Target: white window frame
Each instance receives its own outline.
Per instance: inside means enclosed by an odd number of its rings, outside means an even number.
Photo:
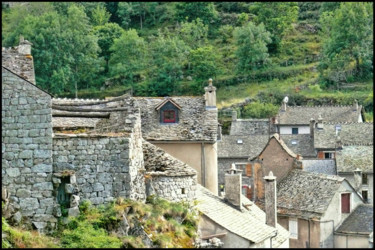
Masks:
[[[298,239],[298,218],[289,218],[289,225],[288,229],[289,227],[290,237],[292,239]]]

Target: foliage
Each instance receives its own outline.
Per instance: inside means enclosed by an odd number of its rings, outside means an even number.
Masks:
[[[217,64],[220,59],[218,54],[215,53],[214,50],[213,46],[207,46],[205,47],[198,48],[195,50],[191,50],[190,53],[189,57],[189,61],[191,64],[191,71],[194,78],[198,80],[206,80],[210,78],[213,78],[217,75],[218,71],[218,66]]]
[[[237,47],[236,54],[238,59],[238,63],[237,67],[239,72],[244,72],[249,71],[253,69],[260,68],[267,64],[268,60],[268,53],[267,44],[271,42],[270,33],[266,31],[263,24],[256,26],[253,22],[248,22],[245,26],[239,27],[234,30],[234,36],[236,43]]]
[[[258,24],[263,23],[267,30],[271,33],[271,37],[272,41],[268,47],[271,54],[278,52],[280,44],[286,32],[291,28],[291,24],[297,21],[298,15],[298,6],[297,2],[255,2],[250,8],[250,13],[254,13],[256,16],[253,20]]]
[[[179,31],[180,38],[188,45],[192,48],[195,49],[204,45],[207,41],[208,30],[208,26],[204,24],[200,18],[198,18],[190,22],[182,22]]]
[[[189,21],[196,20],[194,19],[200,18],[203,22],[205,24],[212,24],[217,20],[218,14],[215,8],[215,6],[213,2],[179,2],[176,7],[176,12],[177,20],[182,21],[187,19]]]
[[[244,118],[269,118],[277,114],[278,110],[279,110],[279,106],[276,106],[270,103],[253,102],[249,104],[245,106],[244,105],[240,115]]]
[[[93,26],[97,26],[104,25],[109,21],[111,15],[106,9],[104,6],[97,5],[96,10],[95,8],[92,12],[92,16]]]
[[[372,77],[373,61],[373,20],[372,3],[358,2],[348,3],[350,2],[343,2],[340,7],[333,12],[324,12],[321,17],[321,24],[323,28],[323,56],[319,66],[321,77],[329,83],[351,82],[356,79],[364,79]]]

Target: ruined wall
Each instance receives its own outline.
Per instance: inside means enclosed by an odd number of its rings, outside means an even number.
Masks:
[[[94,136],[72,135],[65,135],[65,136],[58,134],[53,140],[53,163],[54,173],[61,173],[67,170],[74,171],[77,185],[76,194],[83,200],[88,200],[95,205],[106,203],[111,201],[118,197],[122,197],[140,200],[145,200],[145,190],[143,172],[143,159],[142,154],[138,154],[139,149],[131,136],[119,136],[113,137],[101,135]]]
[[[23,215],[24,224],[32,224],[39,229],[43,229],[49,222],[53,228],[57,220],[53,216],[54,201],[52,179],[52,133],[51,96],[30,83],[17,76],[6,69],[2,68],[2,186],[8,190],[10,195],[9,201],[13,207],[15,215],[13,216],[14,222],[20,222]]]
[[[35,84],[35,76],[33,58],[29,50],[31,46],[26,44],[22,44],[16,47],[6,48],[2,47],[2,66],[3,66],[14,72],[23,78]]]
[[[185,201],[189,201],[189,202],[194,200],[196,196],[196,192],[197,184],[196,176],[170,176],[156,175],[152,175],[151,180],[153,191],[157,196],[161,197],[174,202]]]

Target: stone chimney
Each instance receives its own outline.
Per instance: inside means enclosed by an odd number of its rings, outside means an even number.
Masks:
[[[225,180],[225,200],[229,202],[233,205],[241,209],[241,205],[242,203],[241,199],[242,193],[242,176],[241,174],[242,170],[237,170],[234,163],[232,163],[231,168],[227,170],[226,169]]]
[[[323,119],[321,115],[322,114],[319,114],[317,126],[318,129],[323,129],[324,127],[323,123]]]
[[[358,108],[358,102],[355,98],[353,105],[353,111],[358,111],[359,106]]]
[[[281,111],[284,112],[286,111],[287,103],[283,100],[282,102]]]
[[[264,176],[265,184],[265,206],[266,220],[266,224],[273,227],[276,227],[277,221],[277,203],[276,182],[276,176],[273,175],[272,171],[270,171],[268,176]]]
[[[18,48],[18,53],[22,55],[27,55],[31,56],[31,47],[32,43],[27,40],[26,39],[25,41],[23,36],[20,36],[20,42]]]
[[[311,137],[314,141],[314,136],[315,122],[314,118],[311,118],[310,121],[310,139]]]
[[[203,89],[205,89],[206,110],[207,109],[212,108],[216,108],[216,86],[215,88],[212,84],[212,80],[210,77],[209,81],[209,85]]]
[[[232,121],[236,121],[237,119],[237,111],[233,110],[232,113]]]
[[[336,149],[342,149],[342,144],[341,137],[338,135],[337,134],[336,141]]]
[[[360,193],[361,193],[362,185],[362,170],[361,170],[358,168],[354,170],[354,179],[355,187],[354,187],[357,192]]]

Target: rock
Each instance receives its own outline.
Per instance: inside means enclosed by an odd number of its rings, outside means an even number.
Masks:
[[[32,172],[39,173],[51,172],[53,171],[52,166],[53,165],[42,164],[38,164],[32,167]]]
[[[58,204],[54,206],[53,209],[53,215],[57,217],[61,217],[62,215],[61,208],[59,204]]]
[[[121,237],[122,236],[128,236],[128,232],[130,227],[126,217],[125,214],[122,214],[122,219],[120,223],[119,222],[119,227],[117,231],[116,230],[116,234]]]
[[[41,230],[39,229],[44,229],[46,227],[47,223],[45,222],[32,222],[33,224],[36,228],[36,229]]]
[[[18,168],[8,168],[10,169],[6,169],[6,173],[11,177],[16,177],[20,175],[20,172]]]
[[[19,224],[21,222],[22,218],[22,215],[19,211],[17,212],[13,215],[13,221],[17,224]]]
[[[16,195],[18,196],[16,197],[23,198],[27,198],[31,196],[31,191],[27,189],[18,189]]]
[[[70,202],[70,207],[76,207],[76,206],[78,207],[79,205],[80,197],[77,195],[71,195]]]
[[[78,206],[76,207],[69,208],[68,212],[68,216],[73,217],[77,217],[80,213]]]
[[[74,186],[71,184],[65,184],[65,192],[68,194],[72,194],[74,189]]]

